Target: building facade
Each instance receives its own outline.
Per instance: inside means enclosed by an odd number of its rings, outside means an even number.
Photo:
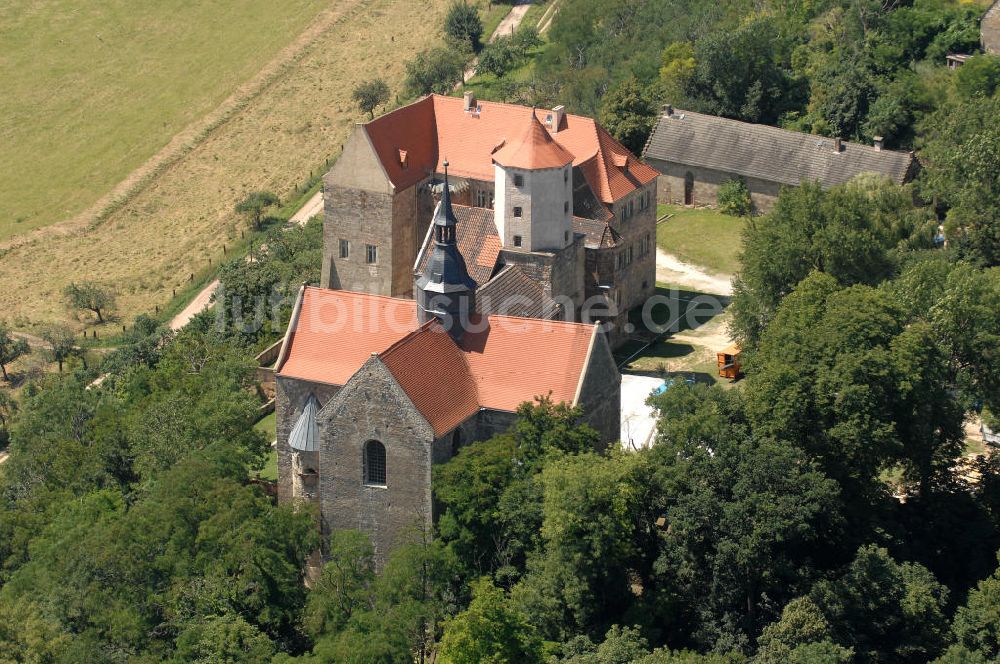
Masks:
[[[459,218],[478,218],[480,223],[459,225],[459,244],[474,243],[478,287],[484,290],[485,313],[499,310],[499,300],[540,300],[535,306],[506,306],[527,315],[607,322],[612,345],[624,340],[628,309],[641,305],[655,290],[655,209],[657,172],[630,153],[592,119],[564,113],[560,106],[548,112],[495,102],[477,102],[470,92],[464,99],[432,95],[357,127],[345,145],[341,157],[325,177],[324,261],[321,286],[400,297],[413,297],[413,276],[425,259],[432,209],[441,195],[446,160],[450,165],[450,190]]]
[[[1000,0],[996,0],[982,18],[980,29],[981,43],[983,50],[987,53],[1000,55]]]
[[[666,105],[643,151],[644,158],[660,172],[658,192],[659,201],[678,205],[717,206],[719,186],[726,180],[741,178],[748,187],[755,210],[762,212],[769,210],[783,187],[797,186],[804,181],[817,181],[825,188],[844,183],[863,173],[876,173],[901,184],[913,179],[918,164],[911,153],[885,149],[881,139],[869,146],[676,109]]]

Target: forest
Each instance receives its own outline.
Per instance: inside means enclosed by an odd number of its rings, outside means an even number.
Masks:
[[[235,257],[219,275],[228,298],[176,334],[141,316],[97,366],[69,358],[66,371],[32,381],[13,399],[0,389],[0,430],[11,457],[0,467],[0,663],[163,662],[441,663],[654,664],[900,663],[983,664],[1000,660],[1000,459],[988,450],[967,456],[964,426],[970,414],[1000,431],[1000,67],[992,56],[977,56],[953,73],[942,65],[945,52],[975,52],[981,5],[953,2],[692,2],[688,0],[564,0],[536,64],[537,77],[517,95],[557,90],[578,112],[595,113],[622,138],[640,143],[659,102],[857,140],[881,134],[898,147],[915,149],[924,167],[915,183],[903,187],[864,177],[827,191],[812,183],[783,191],[771,212],[747,222],[734,286],[732,331],[744,347],[747,377],[733,388],[679,383],[652,399],[661,417],[653,446],[638,452],[595,451],[596,435],[573,409],[543,398],[522,405],[511,431],[467,446],[433,473],[438,518],[431,533],[419,529],[380,566],[364,533],[332,532],[320,578],[305,586],[305,559],[321,545],[313,512],[273,502],[267,481],[258,478],[271,442],[253,426],[260,414],[253,355],[282,334],[297,284],[318,279],[323,224],[268,231],[253,262]],[[242,301],[276,313],[258,320]],[[0,328],[0,357],[15,345]]]

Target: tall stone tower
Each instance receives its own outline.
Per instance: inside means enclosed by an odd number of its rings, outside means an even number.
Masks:
[[[572,209],[572,171],[573,155],[555,141],[537,118],[533,108],[523,135],[518,139],[505,144],[493,155],[495,178],[495,217],[501,241],[505,249],[535,252],[558,252],[573,243]]]
[[[419,322],[423,324],[434,318],[438,319],[453,338],[457,340],[463,336],[469,315],[474,311],[474,301],[477,284],[468,274],[465,262],[457,246],[455,233],[457,221],[452,208],[447,169],[449,164],[445,160],[444,165],[445,171],[442,197],[435,210],[432,220],[434,244],[431,256],[423,274],[416,279],[417,314]]]

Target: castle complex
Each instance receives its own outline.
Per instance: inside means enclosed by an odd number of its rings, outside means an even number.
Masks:
[[[610,350],[624,336],[627,312],[653,293],[656,171],[638,160],[589,118],[496,103],[478,103],[468,93],[464,99],[430,96],[358,127],[325,180],[324,260],[321,287],[302,287],[275,368],[279,500],[316,503],[324,535],[341,528],[361,529],[371,536],[379,560],[414,529],[427,529],[433,521],[431,466],[447,461],[462,445],[501,433],[513,425],[518,405],[542,397],[580,407],[606,446],[619,438],[621,379]]]
[[[447,160],[457,226],[457,244],[477,285],[481,312],[570,320],[605,320],[612,346],[622,342],[628,311],[644,302],[655,289],[655,212],[657,171],[635,157],[592,119],[564,113],[561,106],[548,112],[495,102],[477,102],[471,92],[463,98],[431,95],[357,127],[324,181],[325,201],[323,287],[399,297],[413,297],[414,276],[426,263],[430,244],[429,223],[435,200],[440,194]]]

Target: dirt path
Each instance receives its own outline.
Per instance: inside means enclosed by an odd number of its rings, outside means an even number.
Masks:
[[[193,317],[210,306],[212,297],[220,284],[219,280],[215,279],[196,295],[194,299],[179,313],[169,322],[170,330],[177,331],[184,327]],[[312,197],[289,219],[290,225],[303,225],[314,216],[322,214],[324,201],[322,191],[319,191]]]
[[[519,0],[501,21],[486,43],[494,42],[500,35],[510,35],[516,31],[533,1],[534,0]],[[469,67],[464,71],[463,82],[475,75],[478,62],[476,58]]]
[[[729,296],[732,294],[731,276],[727,275],[712,275],[691,264],[686,263],[667,253],[657,247],[656,260],[656,277],[658,281],[674,284],[700,292]]]
[[[6,462],[10,455],[6,452],[0,452],[0,464],[2,464]]]

